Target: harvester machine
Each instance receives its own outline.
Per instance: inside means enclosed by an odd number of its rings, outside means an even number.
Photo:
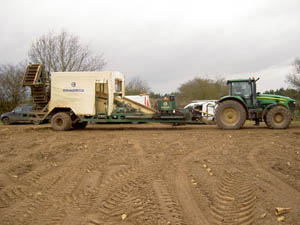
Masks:
[[[27,67],[24,77],[23,86],[31,86],[31,92],[33,100],[37,105],[37,109],[32,112],[31,117],[38,123],[48,120],[50,120],[54,130],[68,130],[72,128],[77,129],[85,128],[88,122],[95,123],[130,123],[157,122],[164,123],[183,124],[191,121],[192,115],[188,110],[180,110],[176,109],[175,97],[171,96],[158,102],[158,107],[156,110],[131,100],[125,97],[124,84],[124,75],[118,72],[55,72],[51,73],[51,86],[49,80],[49,75],[43,69],[42,65],[35,64]],[[38,88],[39,92],[35,91]]]

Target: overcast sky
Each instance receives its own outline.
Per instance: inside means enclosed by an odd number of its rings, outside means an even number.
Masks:
[[[32,42],[42,35],[51,31],[59,32],[63,29],[81,37],[82,42],[88,43],[95,53],[103,52],[108,64],[104,70],[116,70],[122,72],[128,81],[135,76],[139,76],[148,82],[153,91],[162,93],[174,91],[183,83],[197,76],[212,78],[221,76],[227,79],[253,76],[260,77],[259,90],[274,89],[288,86],[285,82],[285,77],[292,69],[291,65],[295,57],[300,57],[300,0],[294,0],[191,0],[180,1],[172,0],[87,0],[81,1],[73,0],[1,0],[0,11],[0,63],[16,63],[27,58],[27,54]]]

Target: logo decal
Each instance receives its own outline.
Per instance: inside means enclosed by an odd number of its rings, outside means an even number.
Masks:
[[[84,89],[79,88],[75,88],[77,84],[75,83],[77,82],[71,82],[71,84],[72,88],[65,88],[64,87],[63,92],[84,92]],[[75,89],[72,89],[73,88]]]

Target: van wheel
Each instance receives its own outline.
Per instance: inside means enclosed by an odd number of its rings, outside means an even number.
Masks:
[[[58,113],[57,113],[53,116],[51,121],[52,129],[58,131],[65,131],[70,130],[72,126],[72,122],[71,118],[69,114],[64,112],[60,112]]]

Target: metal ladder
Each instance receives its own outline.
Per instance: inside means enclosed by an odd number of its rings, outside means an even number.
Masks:
[[[47,111],[46,107],[50,99],[49,88],[50,85],[48,72],[46,72],[41,64],[31,64],[27,66],[23,79],[23,86],[27,86],[31,88],[31,94],[33,101],[35,104],[35,109],[33,110],[40,111],[41,111],[45,113]]]

